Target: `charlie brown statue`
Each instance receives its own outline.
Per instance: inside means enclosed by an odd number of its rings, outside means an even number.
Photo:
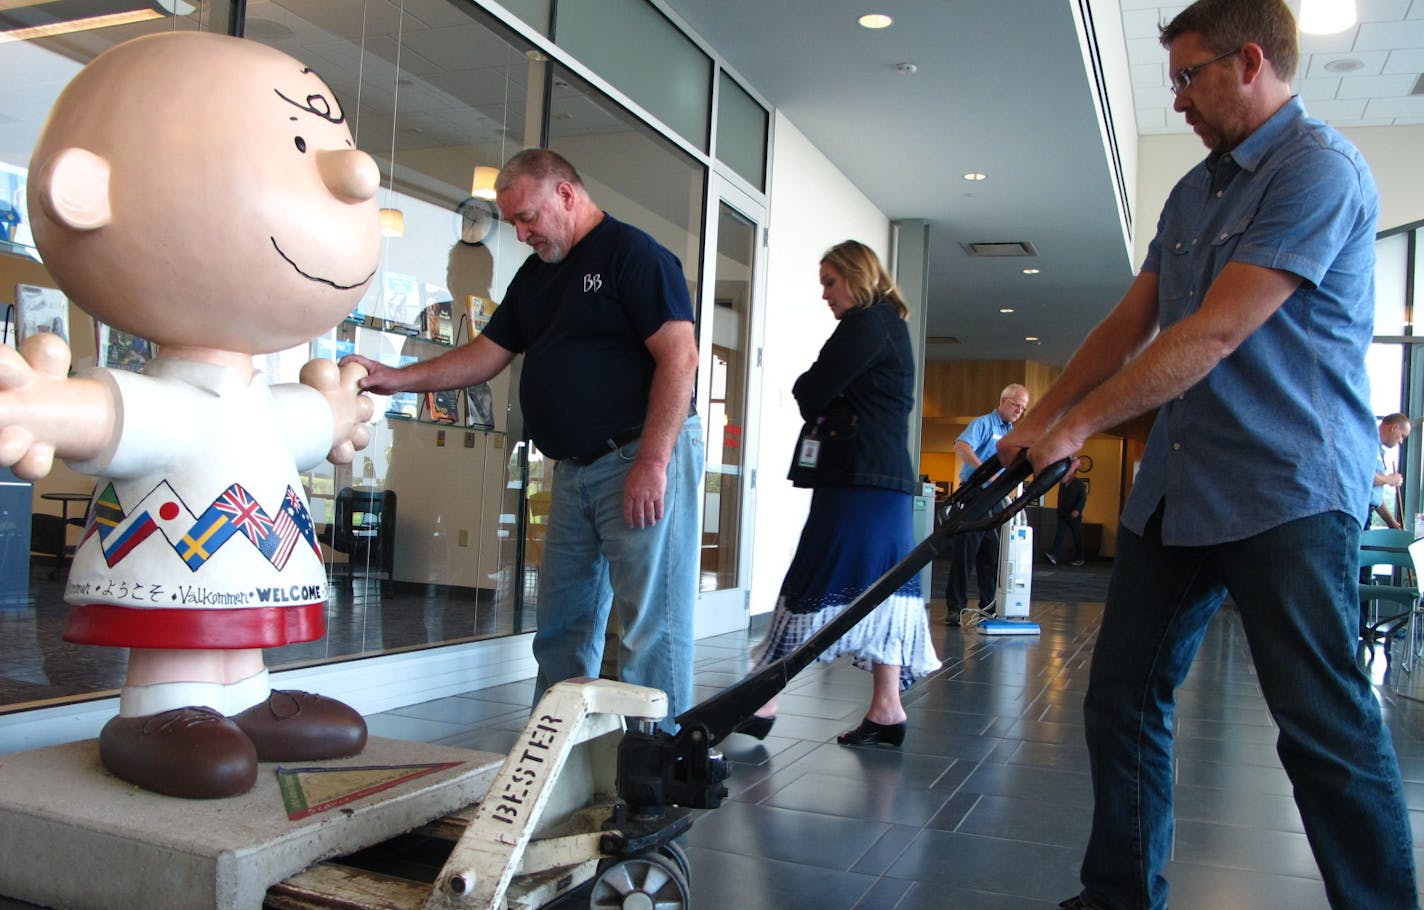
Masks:
[[[361,371],[312,360],[297,383],[272,386],[253,366],[253,356],[304,344],[349,314],[376,271],[380,243],[375,198],[380,179],[376,163],[354,147],[342,108],[319,77],[283,53],[250,41],[205,32],[149,35],[114,47],[87,64],[58,99],[34,151],[28,192],[35,236],[44,264],[70,299],[102,322],[158,343],[158,356],[139,374],[105,370],[67,379],[70,351],[52,334],[34,336],[19,353],[0,347],[0,460],[31,480],[47,474],[56,455],[98,482],[64,594],[72,609],[64,636],[67,641],[131,649],[118,711],[99,735],[100,760],[117,777],[161,794],[216,798],[245,792],[255,782],[258,761],[327,759],[361,752],[367,738],[364,720],[347,705],[308,692],[271,690],[261,649],[323,636],[326,574],[298,473],[326,459],[345,463],[367,443],[371,403],[355,389]]]

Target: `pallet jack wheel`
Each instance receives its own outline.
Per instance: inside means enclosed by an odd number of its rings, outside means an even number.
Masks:
[[[690,893],[688,880],[676,860],[661,854],[648,854],[615,861],[602,870],[594,880],[589,898],[589,910],[687,910],[690,906]]]
[[[674,841],[669,841],[660,847],[658,851],[660,855],[671,859],[682,873],[684,880],[690,882],[691,876],[690,862],[683,848]]]

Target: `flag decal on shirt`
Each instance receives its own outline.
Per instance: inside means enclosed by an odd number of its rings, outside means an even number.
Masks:
[[[321,558],[321,552],[309,510],[298,492],[289,485],[276,516],[269,515],[241,484],[232,484],[200,515],[195,516],[167,481],[163,481],[126,512],[110,483],[94,501],[84,539],[97,533],[107,565],[114,567],[154,532],[160,532],[184,563],[195,572],[234,538],[255,547],[278,571],[284,568],[298,542],[304,541]]]

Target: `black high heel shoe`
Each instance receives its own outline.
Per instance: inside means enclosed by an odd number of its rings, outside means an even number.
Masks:
[[[887,725],[879,724],[864,718],[860,725],[855,729],[839,735],[836,741],[843,745],[886,745],[896,747],[902,746],[907,728],[907,722]]]
[[[754,714],[744,720],[735,727],[732,732],[747,735],[759,740],[764,739],[769,733],[775,721],[775,715],[763,716]]]

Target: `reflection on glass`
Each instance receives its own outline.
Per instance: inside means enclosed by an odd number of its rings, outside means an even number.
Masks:
[[[246,38],[279,48],[319,72],[341,99],[358,146],[376,159],[382,175],[378,204],[402,212],[403,234],[385,238],[379,271],[349,320],[310,344],[258,358],[257,366],[273,382],[295,381],[303,363],[315,356],[335,360],[354,350],[397,365],[436,356],[480,332],[527,251],[484,199],[472,201],[476,169],[496,167],[539,134],[545,69],[491,28],[485,14],[462,0],[369,0],[335,4],[310,0],[248,0]],[[439,395],[377,397],[370,444],[347,465],[324,464],[303,476],[331,578],[326,637],[268,653],[272,669],[512,633],[530,626],[520,615],[515,522],[522,500],[524,467],[506,440],[522,433],[506,374],[490,384]],[[43,86],[45,91],[16,92],[2,113],[10,121],[0,137],[0,192],[13,217],[0,204],[0,288],[16,284],[15,270],[48,287],[31,252],[23,201],[29,154],[54,96],[87,60],[119,41],[171,27],[226,31],[229,3],[212,1],[191,15],[0,46],[0,62],[12,87]],[[123,682],[123,659],[63,644],[62,578],[50,581],[47,563],[32,578],[33,607],[19,616],[0,610],[0,707],[116,689]],[[73,475],[60,474],[47,489],[74,489]],[[75,334],[94,343],[88,322],[71,321]]]
[[[713,334],[711,383],[707,408],[705,489],[700,590],[705,592],[737,587],[742,499],[742,472],[745,456],[743,434],[745,426],[747,359],[756,232],[756,225],[723,202],[719,207],[715,304],[711,324]]]

